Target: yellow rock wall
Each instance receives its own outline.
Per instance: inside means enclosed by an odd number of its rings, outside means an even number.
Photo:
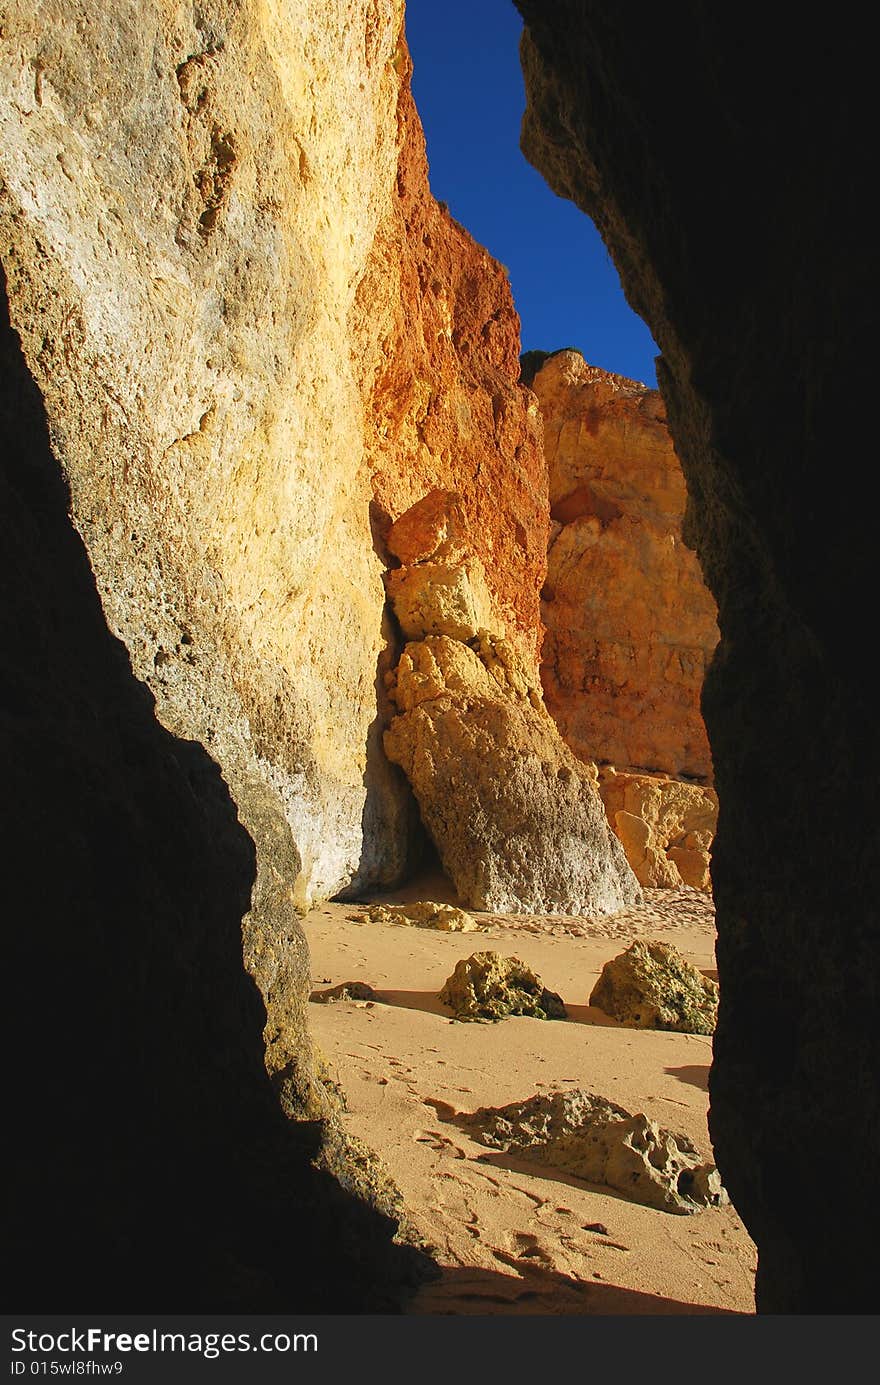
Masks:
[[[364,324],[355,296],[395,182],[400,146],[397,106],[404,72],[401,0],[207,0],[198,7],[170,1],[13,0],[4,24],[0,65],[0,248],[8,276],[12,318],[46,405],[55,448],[71,486],[73,519],[85,539],[108,621],[156,698],[157,717],[176,734],[204,742],[229,776],[260,780],[278,795],[302,861],[293,891],[298,903],[345,886],[362,863],[379,875],[394,866],[400,843],[362,840],[367,737],[376,712],[375,687],[384,594],[369,523],[370,488],[362,465],[364,424],[349,342]]]
[[[664,404],[659,392],[588,365],[576,350],[563,350],[546,360],[531,383],[541,405],[552,521],[542,614],[546,627],[542,674],[548,706],[576,755],[621,766],[709,780],[713,768],[699,704],[705,668],[718,640],[714,602],[703,582],[697,558],[681,539],[687,487],[667,427]]]

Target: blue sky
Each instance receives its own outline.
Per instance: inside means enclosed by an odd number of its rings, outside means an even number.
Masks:
[[[517,49],[522,22],[511,0],[406,0],[406,30],[414,65],[413,89],[426,134],[432,193],[447,202],[453,215],[508,269],[522,328],[523,349],[553,350],[575,345],[590,363],[654,385],[656,348],[646,326],[626,304],[616,271],[592,222],[571,203],[556,197],[519,151],[519,131],[525,100]]]

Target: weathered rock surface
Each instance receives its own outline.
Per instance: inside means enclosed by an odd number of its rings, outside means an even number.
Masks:
[[[526,1161],[560,1170],[593,1183],[609,1186],[633,1201],[671,1213],[692,1214],[707,1206],[721,1206],[727,1199],[717,1170],[713,1164],[700,1163],[699,1153],[687,1138],[664,1129],[643,1114],[632,1115],[607,1099],[583,1090],[542,1094],[499,1108],[484,1108],[456,1120],[458,1124],[485,1145],[498,1150],[520,1154]]]
[[[535,665],[541,642],[539,594],[546,569],[547,526],[547,480],[541,445],[541,424],[534,398],[519,382],[519,323],[505,270],[428,193],[428,173],[423,134],[409,91],[403,90],[396,111],[402,145],[391,207],[379,227],[357,295],[355,314],[361,327],[356,363],[364,401],[365,447],[375,502],[373,509],[375,532],[408,567],[426,555],[400,548],[400,517],[435,488],[456,493],[470,534],[469,552],[481,562],[500,626],[528,665]]]
[[[620,1023],[631,1027],[657,1029],[699,1034],[713,1034],[717,1021],[718,985],[691,964],[670,944],[638,939],[622,953],[605,964],[589,999],[589,1004],[597,1006]]]
[[[453,562],[462,561],[472,550],[471,532],[465,508],[460,496],[454,492],[434,487],[400,516],[390,527],[386,541],[389,552],[407,568],[429,560]]]
[[[856,655],[875,620],[876,513],[864,500],[874,468],[873,415],[852,405],[875,389],[869,299],[876,267],[875,227],[863,211],[871,192],[862,133],[873,116],[872,54],[859,25],[839,23],[832,46],[818,26],[792,26],[782,11],[711,6],[694,13],[667,7],[640,10],[638,26],[610,0],[516,0],[529,26],[523,50],[528,102],[523,146],[554,187],[593,216],[617,265],[630,303],[646,319],[662,352],[660,382],[689,491],[686,529],[716,600],[723,637],[704,686],[703,705],[721,808],[712,864],[722,999],[710,1082],[712,1139],[726,1186],[758,1246],[757,1307],[775,1313],[872,1313],[877,1296],[860,1267],[860,1248],[880,1237],[880,1211],[865,1198],[855,1219],[841,1218],[835,1201],[813,1197],[827,1176],[827,1135],[844,1113],[863,1130],[880,1131],[880,1095],[871,1017],[878,1013],[880,836],[876,833],[875,776],[864,768],[880,762],[875,684]],[[847,1182],[870,1188],[880,1155],[875,1139],[848,1148]],[[785,1034],[785,1062],[767,1065],[767,1052]],[[742,45],[744,19],[760,28],[760,44]],[[823,197],[815,198],[815,168],[824,168]]]
[[[707,891],[711,889],[710,850],[717,824],[718,801],[714,788],[663,777],[618,773],[608,766],[600,771],[600,791],[609,820],[624,848],[628,860],[639,882],[644,886],[674,888],[684,885]]]
[[[687,489],[668,428],[663,400],[657,391],[587,364],[577,351],[566,349],[548,357],[530,384],[541,405],[552,520],[547,574],[541,609],[547,632],[543,647],[542,676],[547,704],[569,745],[581,758],[605,760],[616,765],[704,778],[712,776],[711,759],[699,703],[705,670],[718,639],[714,600],[704,584],[697,558],[681,539]]]
[[[148,0],[134,22],[122,22],[116,4],[76,6],[57,0],[39,8],[20,0],[4,36],[2,112],[2,247],[13,318],[46,408],[109,623],[129,651],[135,674],[151,687],[163,725],[210,747],[231,780],[246,776],[269,786],[290,826],[300,861],[291,887],[298,905],[342,889],[357,876],[384,882],[405,862],[405,816],[394,799],[405,791],[392,772],[376,790],[375,832],[364,840],[368,740],[377,712],[373,680],[384,645],[382,567],[372,545],[361,392],[351,361],[352,339],[373,330],[356,298],[379,225],[391,212],[402,136],[396,116],[407,60],[397,0],[316,5],[308,0],[277,9],[212,0],[196,9]]]
[[[419,901],[408,905],[374,905],[366,910],[366,916],[371,922],[387,925],[409,925],[446,932],[461,932],[478,931],[480,926],[472,916],[464,910],[447,904],[428,901]]]
[[[413,567],[403,567],[391,570],[386,576],[386,588],[391,605],[406,640],[420,640],[429,635],[446,635],[463,643],[477,637],[480,631],[491,627],[493,623],[492,606],[483,568],[478,559],[468,558],[456,563],[425,562]]]
[[[387,754],[404,769],[418,801],[422,819],[462,900],[472,908],[527,913],[613,913],[640,898],[640,890],[604,814],[590,771],[567,749],[512,646],[483,633],[475,648],[440,635],[406,646],[389,692],[398,713],[384,737]]]
[[[511,1015],[531,1016],[540,1019],[566,1018],[566,1011],[560,996],[544,987],[542,980],[529,966],[516,957],[506,957],[492,951],[484,951],[460,960],[437,997],[452,1009],[459,1020],[496,1021]]]

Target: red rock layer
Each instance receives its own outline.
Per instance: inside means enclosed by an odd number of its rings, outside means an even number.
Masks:
[[[548,522],[546,473],[542,456],[540,422],[531,393],[519,384],[520,326],[505,271],[430,194],[424,136],[407,82],[397,108],[401,131],[401,154],[391,211],[380,228],[357,299],[361,316],[374,322],[376,313],[385,315],[377,345],[367,350],[362,369],[367,461],[371,471],[376,534],[383,544],[391,523],[434,487],[460,495],[470,532],[471,548],[484,565],[490,593],[509,634],[532,664],[537,659],[541,638],[539,594],[545,573]]]
[[[708,780],[713,770],[700,709],[700,695],[706,666],[718,639],[714,601],[705,586],[696,557],[681,539],[687,489],[667,426],[664,405],[659,392],[587,365],[578,352],[565,350],[547,359],[531,385],[540,400],[553,522],[542,613],[546,628],[542,674],[547,705],[570,746],[581,758]]]

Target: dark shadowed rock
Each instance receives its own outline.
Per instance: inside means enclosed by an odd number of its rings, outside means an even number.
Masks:
[[[875,683],[862,660],[866,632],[876,626],[876,513],[867,500],[875,468],[874,411],[856,405],[875,391],[876,226],[865,212],[872,191],[863,135],[874,117],[874,56],[850,10],[828,31],[765,5],[644,6],[635,25],[628,8],[608,0],[516,0],[528,26],[521,49],[528,99],[522,147],[555,189],[592,215],[615,261],[629,302],[647,321],[662,353],[657,374],[689,493],[684,531],[719,607],[720,642],[702,694],[721,812],[712,858],[721,1000],[710,1083],[712,1140],[725,1183],[758,1248],[757,1305],[771,1314],[876,1312],[876,1291],[861,1267],[863,1247],[880,1239],[880,1209],[866,1196],[855,1219],[842,1218],[834,1199],[815,1198],[827,1178],[827,1134],[844,1117],[873,1136],[848,1147],[847,1184],[868,1189],[877,1176],[880,1099],[873,1017],[880,1011],[876,766],[880,761]]]

